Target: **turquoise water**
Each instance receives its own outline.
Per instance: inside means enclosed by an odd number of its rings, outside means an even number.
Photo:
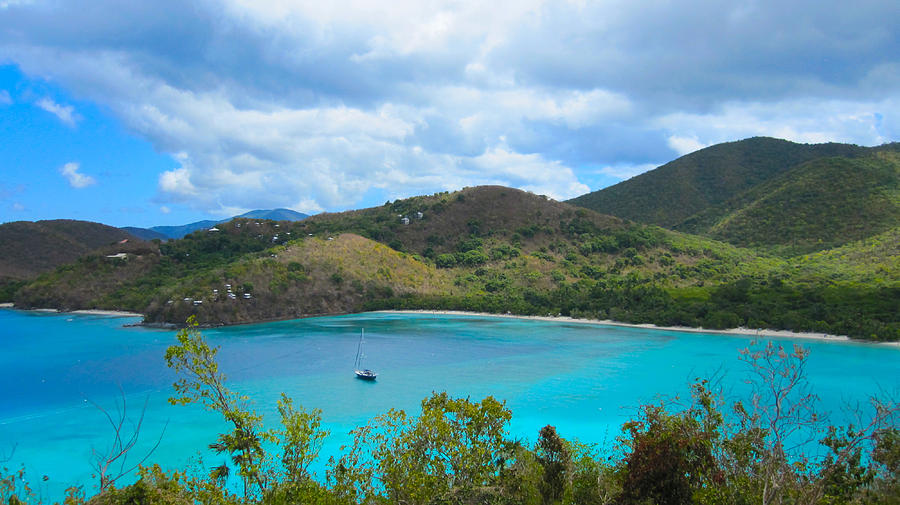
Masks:
[[[693,378],[719,375],[729,395],[745,394],[746,367],[737,360],[738,350],[748,345],[750,338],[595,325],[470,316],[374,313],[230,327],[202,332],[212,343],[221,347],[219,362],[232,388],[252,397],[254,407],[272,423],[277,422],[275,403],[282,390],[307,408],[320,407],[332,434],[323,452],[335,455],[350,429],[393,407],[416,412],[420,401],[435,390],[479,400],[488,394],[506,401],[513,412],[511,435],[533,441],[542,425],[553,424],[563,437],[610,444],[638,404],[656,400],[658,394],[684,394]],[[162,354],[174,341],[174,332],[122,326],[138,320],[129,318],[0,310],[0,458],[8,468],[22,465],[44,496],[56,500],[67,485],[80,484],[92,490],[91,450],[105,448],[113,433],[94,402],[115,413],[123,391],[131,418],[138,419],[145,400],[147,404],[137,455],[153,445],[165,428],[161,444],[151,459],[171,468],[183,468],[202,455],[208,464],[220,464],[223,457],[210,455],[204,449],[224,427],[219,418],[197,406],[172,406],[167,403],[174,377],[165,366]],[[797,341],[811,350],[808,372],[809,380],[834,420],[841,421],[843,403],[865,401],[873,392],[900,390],[899,348],[857,343]],[[357,380],[351,371],[361,327],[366,329],[366,365],[380,372],[376,384]]]

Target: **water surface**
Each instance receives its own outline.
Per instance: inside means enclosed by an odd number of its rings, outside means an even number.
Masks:
[[[656,400],[658,394],[683,395],[696,377],[719,376],[730,395],[746,394],[747,367],[738,361],[738,351],[750,343],[749,337],[478,316],[374,313],[228,327],[203,332],[212,344],[220,346],[220,364],[232,388],[250,396],[271,427],[277,422],[275,403],[283,391],[307,408],[320,407],[332,435],[323,452],[336,454],[350,429],[393,407],[416,413],[421,400],[437,390],[477,400],[489,395],[505,401],[513,412],[511,435],[533,441],[542,425],[553,424],[563,437],[609,445],[639,404]],[[0,310],[0,459],[8,459],[6,466],[24,466],[45,496],[57,499],[65,486],[79,483],[92,490],[91,449],[103,450],[112,438],[111,428],[93,401],[115,415],[124,392],[130,418],[138,420],[144,401],[148,402],[137,453],[151,447],[165,428],[161,444],[151,459],[171,468],[182,467],[201,454],[208,464],[221,464],[222,458],[203,450],[225,426],[216,416],[197,406],[172,406],[167,403],[174,377],[162,360],[166,347],[174,343],[174,332],[122,326],[138,320],[129,318]],[[865,401],[871,393],[900,390],[899,348],[859,343],[797,341],[811,350],[808,372],[810,382],[835,420],[841,420],[841,404]],[[375,384],[355,379],[352,370],[361,328],[366,331],[366,364],[380,373]]]

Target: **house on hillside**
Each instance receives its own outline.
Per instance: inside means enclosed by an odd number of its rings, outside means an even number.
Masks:
[[[209,229],[208,232],[218,232],[220,231],[217,227],[213,227]]]
[[[410,223],[410,219],[407,216],[403,216],[400,220],[402,224],[407,225]]]

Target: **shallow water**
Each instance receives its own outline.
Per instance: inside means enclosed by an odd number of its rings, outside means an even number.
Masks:
[[[232,388],[250,396],[270,426],[277,421],[275,403],[282,391],[307,408],[320,407],[332,434],[322,453],[336,454],[350,429],[393,407],[416,413],[421,400],[435,390],[478,400],[488,395],[505,400],[513,413],[511,435],[533,441],[540,427],[552,423],[563,437],[609,445],[638,404],[654,401],[659,394],[684,394],[695,377],[719,376],[729,395],[744,395],[747,367],[737,360],[738,350],[749,345],[749,337],[473,316],[375,313],[238,326],[202,332],[220,351],[219,360]],[[209,465],[223,462],[203,449],[225,425],[214,415],[197,406],[172,406],[167,403],[174,377],[162,360],[166,347],[174,343],[174,332],[122,326],[138,320],[129,318],[0,310],[0,458],[8,468],[24,465],[31,480],[46,498],[58,499],[66,486],[80,483],[90,492],[95,482],[90,464],[92,449],[105,449],[113,432],[95,402],[115,415],[124,391],[130,419],[139,419],[142,405],[147,402],[139,445],[132,454],[143,454],[164,431],[161,444],[151,458],[169,468],[184,467],[201,453]],[[797,340],[812,351],[807,372],[811,384],[834,420],[841,421],[844,402],[864,402],[871,393],[900,390],[899,348],[869,344]],[[375,384],[355,379],[352,369],[361,327],[366,329],[366,364],[380,373]]]

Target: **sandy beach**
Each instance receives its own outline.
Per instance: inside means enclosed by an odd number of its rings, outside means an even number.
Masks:
[[[122,311],[100,310],[92,310],[78,310],[70,311],[69,313],[81,314],[100,315],[120,317],[143,317],[143,314],[131,312]]]
[[[777,338],[806,339],[840,342],[859,342],[874,343],[896,347],[900,347],[900,342],[870,342],[850,339],[848,336],[809,332],[795,332],[784,330],[737,328],[720,330],[677,326],[659,326],[651,324],[633,324],[618,322],[610,320],[598,320],[580,319],[563,316],[535,316],[504,314],[498,314],[458,311],[403,310],[386,310],[377,312],[390,313],[410,313],[499,317],[533,320],[612,326],[661,330],[669,330],[683,332],[720,334],[766,338],[772,337]]]
[[[45,309],[28,309],[37,312],[42,312],[66,314],[69,313],[76,314],[99,315],[117,317],[143,317],[143,314],[123,311],[99,310],[85,310],[63,311],[55,309]],[[0,303],[0,308],[15,308],[13,303]]]

